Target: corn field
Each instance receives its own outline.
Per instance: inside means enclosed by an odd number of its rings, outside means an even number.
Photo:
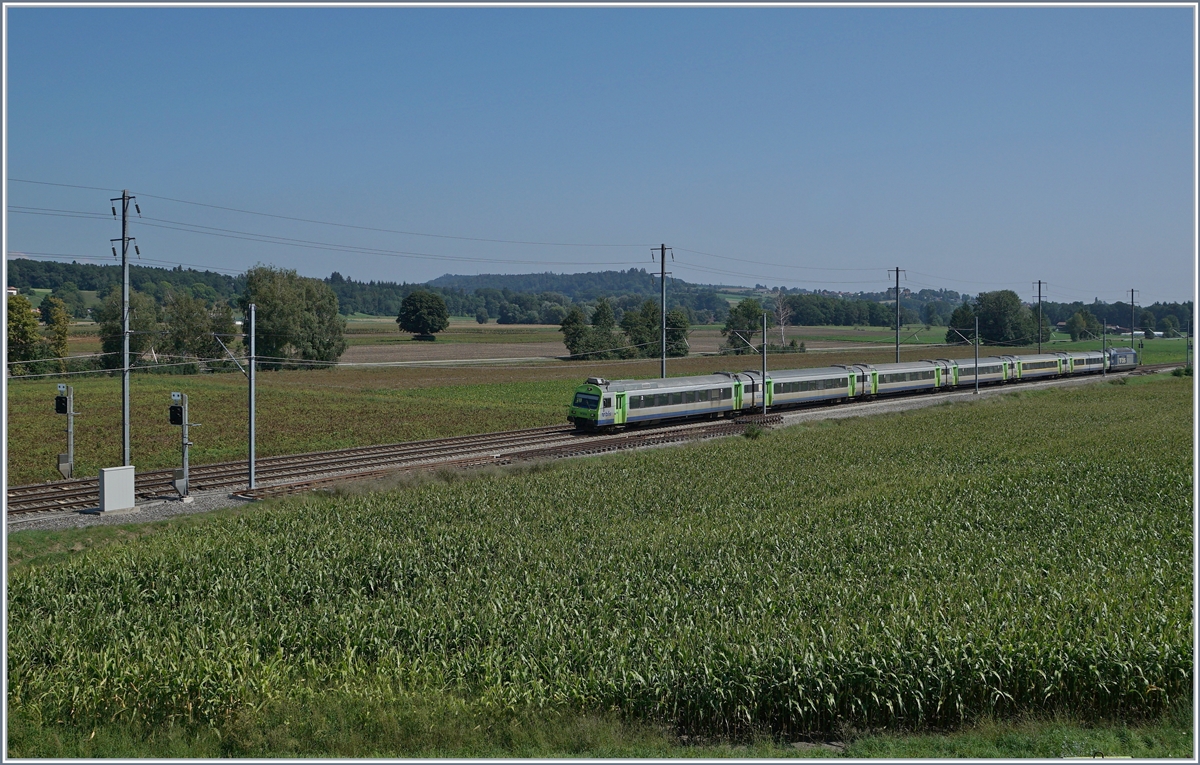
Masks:
[[[1139,386],[1097,385],[780,431],[755,440],[737,439],[595,460],[559,462],[553,469],[357,496],[304,498],[162,533],[55,564],[9,572],[9,706],[47,721],[111,720],[221,724],[231,713],[274,699],[335,690],[395,696],[435,689],[502,706],[604,710],[719,734],[760,727],[782,732],[830,731],[844,724],[909,728],[954,725],[983,714],[1065,711],[1084,717],[1152,715],[1192,691],[1191,387],[1173,379]],[[1128,459],[1104,459],[1105,444],[1128,443]]]

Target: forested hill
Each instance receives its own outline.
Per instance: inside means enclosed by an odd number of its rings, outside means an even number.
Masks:
[[[104,265],[40,261],[24,258],[8,259],[8,287],[58,290],[64,284],[73,283],[78,290],[95,291],[102,294],[121,283],[121,270],[118,264]],[[239,294],[244,287],[245,279],[243,275],[233,276],[210,271],[200,271],[178,267],[171,269],[137,265],[135,259],[130,265],[130,280],[133,290],[151,295],[160,301],[167,287],[185,287],[195,296],[207,299],[229,299]]]
[[[472,276],[447,274],[427,282],[432,287],[459,289],[469,293],[481,288],[507,289],[516,292],[534,293],[553,292],[568,296],[576,300],[588,300],[603,296],[626,295],[658,295],[661,289],[658,279],[644,269],[631,268],[627,271],[607,271],[571,274],[542,273],[505,275],[489,274]],[[695,289],[696,285],[691,285],[678,279],[668,278],[668,289]]]

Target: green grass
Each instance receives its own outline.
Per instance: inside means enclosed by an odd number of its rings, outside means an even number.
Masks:
[[[565,423],[566,406],[578,379],[430,387],[396,388],[398,374],[350,370],[259,374],[257,396],[257,454],[266,456]],[[178,466],[180,461],[179,428],[168,424],[167,411],[172,390],[189,394],[189,419],[202,425],[190,431],[192,465],[246,458],[247,385],[242,374],[180,376],[132,375],[131,404],[133,462],[140,471]],[[58,479],[55,455],[66,450],[65,417],[53,413],[56,379],[9,382],[9,483],[15,485]],[[75,419],[76,476],[97,475],[99,468],[120,464],[120,378],[75,378],[72,382],[78,415]],[[488,370],[470,375],[484,379]]]
[[[40,725],[19,714],[9,719],[9,752],[11,756],[68,758],[297,757],[478,757],[793,758],[834,757],[907,759],[939,757],[1046,758],[1097,756],[1129,756],[1143,758],[1182,758],[1192,756],[1191,706],[1179,706],[1160,719],[1129,724],[1114,720],[1093,725],[1060,718],[1007,721],[987,719],[955,731],[920,733],[872,733],[847,730],[834,737],[800,737],[796,740],[760,733],[729,739],[681,736],[667,727],[623,720],[613,715],[531,710],[497,712],[458,698],[437,695],[406,699],[405,703],[372,702],[341,694],[331,694],[303,703],[273,703],[238,715],[221,728],[181,725],[151,728],[121,723],[103,723],[90,727]]]
[[[9,706],[22,747],[56,732],[68,752],[91,727],[181,746],[209,725],[241,753],[560,752],[548,729],[594,725],[599,731],[586,751],[649,751],[683,733],[723,746],[778,746],[814,734],[864,742],[882,734],[879,752],[900,752],[892,735],[963,729],[956,751],[1044,752],[1066,724],[1072,746],[1163,752],[1183,748],[1184,725],[1164,722],[1191,693],[1191,381],[1168,377],[1013,395],[899,415],[798,427],[766,435],[601,459],[567,461],[527,473],[419,485],[406,490],[290,500],[159,529],[132,542],[113,539],[72,554],[31,543],[9,574]],[[469,729],[489,734],[409,733],[458,704]],[[1035,726],[1008,736],[987,728],[987,720]],[[1126,445],[1122,461],[1101,458],[1110,443]]]

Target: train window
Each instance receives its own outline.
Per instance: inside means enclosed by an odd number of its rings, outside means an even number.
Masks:
[[[629,409],[641,408],[641,396],[629,396]]]
[[[669,394],[657,394],[655,397],[656,406],[660,407],[668,405]]]
[[[696,402],[696,393],[693,391],[687,391],[684,395],[684,403],[692,404]]]
[[[607,397],[603,399],[603,408],[610,408],[612,405],[612,401],[611,397]]]
[[[573,405],[578,408],[596,409],[600,400],[599,396],[583,393],[577,393],[574,400]]]
[[[732,399],[732,387],[728,387],[721,390],[721,399]]]
[[[673,393],[669,394],[671,398],[670,403],[672,405],[677,405],[683,403],[683,395],[680,391],[679,393]]]

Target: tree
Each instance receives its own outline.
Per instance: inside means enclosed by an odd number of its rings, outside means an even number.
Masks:
[[[630,357],[640,357],[655,358],[660,355],[661,335],[659,303],[647,298],[638,308],[626,311],[622,318],[620,325],[626,336],[629,347],[626,355]]]
[[[335,361],[347,347],[344,337],[345,320],[338,312],[338,299],[331,287],[323,281],[301,277],[295,271],[259,265],[245,273],[246,288],[238,298],[238,305],[244,316],[248,316],[250,303],[256,304],[256,354],[266,358],[264,368],[279,368],[287,360]]]
[[[747,298],[740,302],[730,310],[727,320],[722,332],[727,338],[725,348],[737,354],[750,353],[756,352],[752,345],[754,333],[761,330],[764,312],[762,305],[757,299]],[[768,327],[772,326],[772,318],[768,315]]]
[[[62,301],[69,316],[79,320],[87,317],[87,311],[84,297],[74,282],[68,281],[61,284],[50,293],[49,297],[57,298]]]
[[[1165,338],[1175,338],[1180,336],[1178,319],[1173,315],[1168,314],[1158,321],[1158,325]]]
[[[590,327],[580,306],[572,306],[562,320],[560,330],[564,336],[564,342],[571,357],[585,359],[606,359],[617,358],[621,352],[622,341],[615,331],[615,316],[611,306],[606,299],[602,298],[593,312],[592,322]]]
[[[975,302],[975,309],[979,319],[979,330],[981,339],[989,343],[1027,343],[1036,340],[1036,318],[1031,316],[1028,309],[1023,305],[1017,293],[1010,290],[1001,290],[990,292],[980,293]]]
[[[969,303],[964,303],[953,311],[948,322],[948,329],[945,339],[945,343],[974,342],[976,315],[973,306]]]
[[[475,317],[478,324],[487,324],[489,320],[489,315],[487,309],[484,307],[479,307],[476,312]]]
[[[593,313],[591,323],[594,328],[604,330],[612,330],[616,325],[616,320],[612,307],[607,298],[601,298],[597,303],[596,307]]]
[[[662,353],[662,331],[660,307],[657,302],[647,299],[636,309],[626,311],[621,321],[620,325],[626,336],[628,347],[624,355],[630,357],[659,358]],[[667,355],[673,357],[687,356],[689,350],[687,335],[690,324],[687,312],[683,307],[675,307],[667,313]]]
[[[40,357],[39,350],[43,345],[38,330],[37,319],[32,312],[32,306],[28,299],[21,295],[8,296],[7,305],[7,321],[8,363],[34,360]],[[11,375],[18,376],[27,373],[23,364],[13,364],[9,369]]]
[[[583,311],[577,306],[573,306],[561,323],[560,330],[564,336],[564,343],[570,355],[574,356],[584,354],[589,350],[588,345],[589,328]]]
[[[224,360],[227,354],[216,336],[225,336],[224,342],[226,346],[231,344],[236,328],[233,322],[231,307],[223,300],[208,308],[202,299],[193,297],[185,291],[178,294],[170,293],[163,311],[165,334],[162,344],[162,352],[178,357],[203,361],[207,366],[223,368],[229,366]],[[178,369],[194,372],[199,370],[199,364]]]
[[[159,312],[158,305],[151,296],[131,289],[129,302],[130,318],[130,366],[135,366],[143,354],[152,348],[159,337]],[[101,349],[104,354],[101,358],[101,365],[109,370],[122,368],[122,344],[121,289],[117,287],[109,292],[102,305],[94,314],[100,326]]]
[[[686,311],[679,306],[667,312],[666,323],[667,357],[686,357],[691,349],[686,339],[689,333],[689,320]]]
[[[445,329],[449,324],[449,314],[444,300],[440,295],[425,291],[414,291],[403,299],[397,320],[401,330],[421,337],[432,338],[436,333]]]
[[[61,359],[68,355],[68,340],[70,321],[70,316],[63,301],[51,295],[44,299],[42,305],[42,315],[46,318],[51,334],[49,348],[52,355]]]
[[[1084,339],[1093,339],[1099,337],[1102,329],[1100,323],[1088,309],[1083,309],[1074,313],[1066,324],[1066,328],[1071,337],[1072,342]]]
[[[780,329],[781,344],[786,343],[785,334],[785,325],[790,318],[792,313],[791,306],[784,293],[782,287],[777,290],[774,309],[776,321]]]
[[[1143,310],[1139,317],[1139,323],[1145,330],[1152,330],[1156,327],[1156,322],[1154,313],[1148,310]],[[1151,335],[1147,335],[1147,337],[1151,337]]]

